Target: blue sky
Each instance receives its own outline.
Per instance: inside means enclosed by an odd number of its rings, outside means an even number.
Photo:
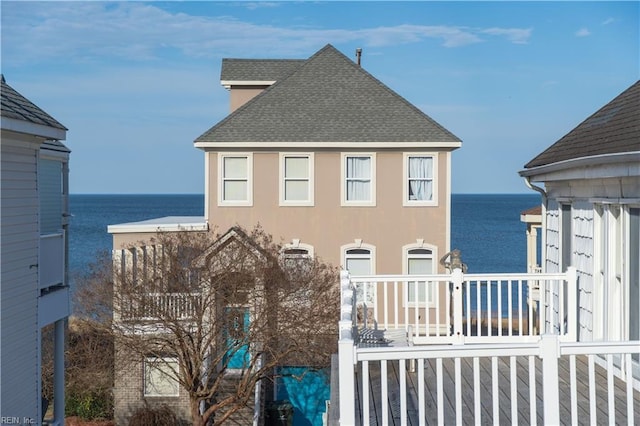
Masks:
[[[640,78],[639,2],[147,2],[1,2],[1,68],[8,83],[69,128],[66,144],[72,149],[71,193],[202,193],[204,189],[204,155],[193,146],[193,140],[228,114],[228,93],[219,83],[221,58],[307,58],[329,42],[351,58],[358,47],[363,49],[362,65],[365,69],[462,139],[464,145],[453,154],[453,193],[514,193],[529,192],[517,172],[531,159]]]

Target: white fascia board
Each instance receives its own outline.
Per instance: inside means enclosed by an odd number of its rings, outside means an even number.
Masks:
[[[258,80],[221,80],[221,85],[227,89],[229,89],[233,86],[269,86],[275,83],[277,81],[273,80],[264,81]]]
[[[428,149],[455,149],[461,147],[461,142],[356,142],[277,142],[195,142],[194,147],[202,149],[212,149],[216,150],[227,149],[249,149],[254,150],[259,149],[272,148],[296,149],[300,150],[318,148],[353,149],[401,149],[410,148],[415,149],[419,148]]]
[[[636,176],[640,175],[640,150],[635,152],[617,153],[584,157],[562,161],[545,165],[522,170],[518,173],[523,177],[530,177],[535,181],[546,181],[576,179],[603,178],[608,177],[631,176]]]
[[[208,231],[208,224],[204,217],[178,216],[172,216],[136,222],[108,225],[107,233],[114,234],[139,233],[170,232],[190,231],[199,232]]]
[[[1,117],[0,121],[1,121],[0,127],[4,130],[8,130],[20,133],[39,136],[47,139],[62,140],[66,140],[66,130],[61,129],[40,124],[32,123],[27,121],[14,119],[7,117]]]
[[[521,222],[528,223],[541,223],[542,219],[542,215],[532,214],[521,214],[520,218]]]

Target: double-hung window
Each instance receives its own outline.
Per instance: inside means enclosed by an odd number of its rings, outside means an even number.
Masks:
[[[250,206],[253,204],[252,196],[253,188],[252,176],[253,162],[252,154],[234,153],[220,153],[218,157],[218,205]]]
[[[427,248],[405,248],[405,267],[407,275],[429,275],[434,273],[434,262],[433,251]],[[406,301],[411,305],[424,305],[433,302],[434,287],[435,283],[422,280],[420,281],[409,281],[407,287]]]
[[[376,191],[375,178],[375,154],[350,154],[343,153],[341,170],[342,174],[342,205],[367,206],[375,206],[376,202],[375,195]]]
[[[313,206],[314,201],[313,184],[313,154],[288,154],[282,153],[280,156],[280,205],[305,206]]]
[[[437,158],[436,154],[417,153],[404,153],[404,189],[403,202],[405,206],[414,206],[437,205],[437,187],[435,178],[437,175]]]

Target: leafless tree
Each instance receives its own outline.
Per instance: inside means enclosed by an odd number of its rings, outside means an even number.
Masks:
[[[289,256],[259,226],[249,232],[235,227],[222,235],[211,232],[198,233],[185,231],[157,234],[122,251],[123,255],[116,255],[112,264],[97,272],[91,284],[83,289],[85,302],[89,301],[85,314],[103,325],[112,332],[117,345],[140,359],[154,359],[158,368],[174,379],[189,395],[191,419],[194,425],[221,424],[254,401],[256,385],[272,379],[276,367],[296,365],[318,367],[329,366],[331,354],[336,351],[339,302],[337,270],[314,258],[295,253]]]

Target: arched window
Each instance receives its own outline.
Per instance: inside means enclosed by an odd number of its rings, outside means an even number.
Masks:
[[[371,275],[375,273],[375,247],[371,245],[362,243],[362,240],[356,240],[355,243],[342,246],[342,262],[343,268],[347,270],[352,276]],[[373,282],[366,285],[366,304],[372,303],[375,299],[375,286]],[[364,283],[356,284],[356,295],[357,303],[360,304],[365,301],[364,295],[365,291]]]
[[[309,272],[310,268],[311,268],[314,256],[314,248],[310,245],[302,243],[299,240],[295,239],[291,243],[287,244],[282,248],[281,255],[281,266],[291,275]]]
[[[404,273],[410,275],[430,275],[435,273],[436,264],[434,260],[435,248],[425,244],[420,241],[418,243],[404,246],[403,251],[404,264],[403,269]],[[405,301],[412,304],[416,303],[421,304],[432,303],[434,295],[434,287],[432,283],[425,281],[408,282]]]

